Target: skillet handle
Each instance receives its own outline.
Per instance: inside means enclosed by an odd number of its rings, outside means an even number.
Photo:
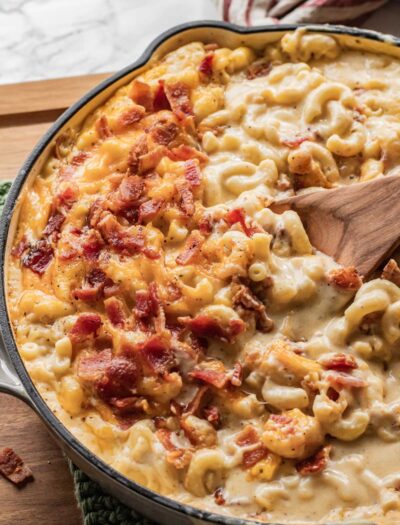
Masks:
[[[0,334],[0,392],[8,394],[18,398],[30,405],[31,405],[31,401],[15,370],[10,358],[7,352],[3,340],[3,338]]]

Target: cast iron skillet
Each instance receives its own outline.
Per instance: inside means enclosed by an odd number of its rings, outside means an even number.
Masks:
[[[128,479],[106,464],[84,446],[60,423],[40,396],[26,370],[17,349],[7,311],[5,274],[13,232],[18,212],[18,198],[25,184],[30,182],[39,170],[44,159],[48,154],[57,135],[69,124],[80,121],[97,106],[104,102],[116,88],[128,82],[146,66],[158,52],[162,54],[187,42],[198,39],[230,46],[247,42],[254,45],[276,40],[286,32],[296,30],[296,25],[266,26],[246,28],[222,22],[205,21],[179,25],[165,32],[153,41],[138,60],[100,84],[62,114],[35,147],[21,169],[10,190],[0,222],[0,324],[2,339],[0,343],[0,391],[20,398],[37,412],[59,445],[79,468],[102,485],[104,489],[147,517],[163,525],[186,525],[192,523],[214,523],[228,525],[239,525],[250,521],[216,514],[179,503],[156,493]],[[313,32],[333,33],[341,40],[345,40],[355,47],[368,48],[400,57],[400,40],[374,32],[339,26],[313,25],[307,28]]]

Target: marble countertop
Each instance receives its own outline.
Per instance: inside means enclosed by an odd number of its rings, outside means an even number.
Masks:
[[[176,24],[201,19],[216,19],[217,15],[215,0],[0,0],[0,83],[9,83],[90,73],[114,71],[128,64],[137,58],[147,44],[160,32]],[[387,5],[372,15],[363,26],[400,36],[400,0],[392,0]]]

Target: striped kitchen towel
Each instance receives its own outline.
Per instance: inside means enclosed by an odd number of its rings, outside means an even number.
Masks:
[[[241,25],[249,26],[280,23],[350,23],[354,24],[365,16],[383,5],[388,0],[218,0],[219,15],[223,20]]]

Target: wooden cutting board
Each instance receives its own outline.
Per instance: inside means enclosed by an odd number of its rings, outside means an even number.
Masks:
[[[0,394],[0,449],[7,447],[13,448],[33,470],[36,480],[19,490],[0,476],[0,525],[20,524],[29,525],[78,525],[83,522],[74,497],[72,479],[65,460],[61,453],[38,416],[22,402],[4,394]],[[9,85],[0,85],[0,180],[12,180],[16,175],[23,162],[36,143],[53,122],[64,110],[107,76],[107,74],[99,74]]]

